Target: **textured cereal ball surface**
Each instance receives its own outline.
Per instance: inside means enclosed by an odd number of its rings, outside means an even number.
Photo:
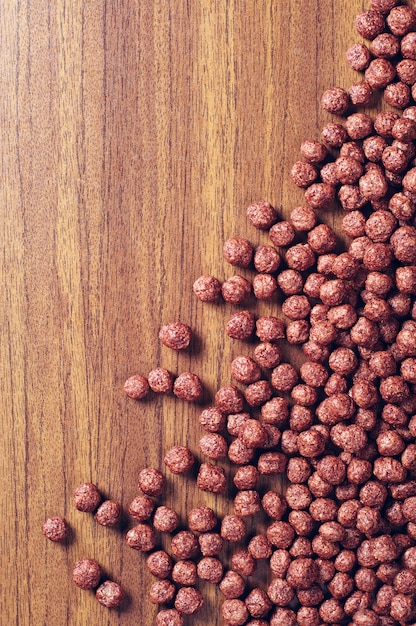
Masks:
[[[54,542],[59,542],[63,541],[67,538],[69,529],[68,524],[65,518],[61,517],[52,517],[45,520],[42,531],[44,536],[48,539]]]
[[[257,228],[262,230],[266,230],[270,228],[277,220],[277,214],[275,210],[269,202],[265,201],[260,201],[250,205],[247,209],[247,215],[248,219],[253,226]]]
[[[151,389],[156,393],[160,393],[164,394],[172,392],[173,386],[174,378],[171,372],[170,372],[165,368],[159,367],[150,371],[148,375],[148,382]]]
[[[225,241],[223,248],[223,252],[225,260],[232,265],[245,268],[249,266],[251,262],[253,254],[253,247],[250,241],[244,238],[232,237]]]
[[[210,303],[217,302],[220,297],[221,293],[221,282],[215,277],[211,275],[201,275],[193,284],[193,291],[196,297],[202,302],[206,302]]]
[[[164,463],[169,469],[172,473],[177,474],[182,474],[190,470],[194,463],[194,457],[191,451],[187,447],[178,445],[170,449],[166,454],[164,459]]]
[[[95,519],[100,525],[105,526],[111,527],[117,525],[121,517],[122,508],[120,504],[114,501],[110,500],[105,500],[99,507],[95,515]]]
[[[230,600],[225,600],[222,606],[222,615],[226,624],[229,626],[241,626],[246,623],[249,616],[248,610],[245,604],[242,600],[236,599],[228,599]]]
[[[101,575],[101,568],[98,562],[93,559],[84,558],[77,561],[74,566],[72,574],[72,579],[75,584],[82,589],[86,590],[88,589],[92,589],[98,586]]]
[[[198,612],[202,609],[204,605],[204,601],[201,593],[196,589],[192,587],[183,587],[178,590],[175,600],[175,607],[180,614],[187,615],[192,615]]]
[[[159,496],[163,492],[165,481],[163,474],[155,468],[148,467],[141,470],[139,474],[138,481],[138,486],[141,491],[145,494],[151,496]]]
[[[100,504],[102,498],[97,486],[92,483],[81,483],[76,489],[74,495],[74,505],[77,510],[84,512],[94,512]]]
[[[113,581],[108,580],[103,583],[96,591],[96,598],[100,604],[108,608],[115,608],[120,606],[123,602],[125,598],[125,593],[121,586],[117,583]]]
[[[169,323],[163,326],[162,327],[159,332],[159,338],[162,344],[174,350],[182,350],[188,347],[192,338],[192,330],[187,324],[179,321]]]
[[[147,378],[139,374],[131,376],[127,379],[124,385],[124,390],[127,396],[133,399],[142,399],[148,395],[150,389],[149,384]]]
[[[197,402],[202,396],[203,390],[201,381],[197,375],[191,372],[183,372],[174,380],[173,391],[174,395],[183,400],[190,402]]]
[[[180,613],[175,609],[167,609],[159,612],[156,617],[155,622],[155,626],[184,626],[184,620]]]

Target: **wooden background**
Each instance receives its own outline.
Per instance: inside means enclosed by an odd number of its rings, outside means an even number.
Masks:
[[[303,198],[287,176],[303,138],[319,138],[319,130],[329,117],[320,110],[319,99],[324,88],[337,84],[347,87],[359,78],[345,66],[345,49],[356,40],[354,16],[370,4],[358,0],[99,0],[4,0],[0,5],[1,157],[1,256],[1,365],[2,435],[0,439],[1,486],[0,493],[1,529],[2,623],[20,625],[152,625],[156,609],[145,599],[150,580],[141,555],[123,545],[127,518],[120,529],[104,529],[89,515],[73,510],[72,491],[81,481],[95,481],[105,494],[127,505],[137,492],[137,472],[146,465],[162,467],[163,453],[172,445],[186,443],[197,453],[199,408],[171,398],[153,398],[141,403],[126,399],[122,387],[127,376],[162,365],[176,372],[192,369],[203,378],[207,403],[220,385],[230,383],[229,366],[233,355],[253,349],[224,337],[224,324],[234,309],[229,306],[204,306],[192,296],[192,281],[202,273],[212,273],[222,279],[234,273],[222,258],[222,242],[231,235],[247,236],[256,244],[268,238],[248,225],[244,210],[252,200],[267,199],[285,214]],[[81,556],[96,557],[110,577],[123,584],[130,597],[122,611],[109,611],[71,583],[71,565]],[[197,504],[213,505],[221,516],[230,508],[226,500],[196,493],[194,481],[169,477],[164,500],[183,514]],[[159,345],[157,332],[162,323],[178,319],[190,324],[197,335],[192,350],[179,355]],[[71,539],[64,547],[44,540],[40,530],[46,516],[65,514],[72,528]],[[215,626],[221,598],[215,589],[201,586],[207,598],[205,611],[188,623]],[[275,310],[272,305],[252,307],[257,313]]]

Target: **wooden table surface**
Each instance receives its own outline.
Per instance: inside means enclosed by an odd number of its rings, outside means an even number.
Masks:
[[[335,84],[347,87],[359,77],[346,67],[345,50],[358,39],[354,27],[355,15],[370,4],[359,0],[81,0],[6,0],[0,9],[1,151],[1,361],[2,435],[0,442],[2,477],[0,495],[1,526],[2,624],[23,626],[152,625],[157,609],[145,598],[151,581],[142,555],[126,547],[123,536],[130,523],[126,515],[120,528],[106,529],[72,506],[74,488],[82,481],[94,481],[105,495],[127,505],[137,493],[137,475],[145,465],[163,467],[163,455],[172,445],[187,443],[198,456],[200,407],[169,397],[136,402],[126,398],[122,386],[127,376],[162,365],[176,372],[192,370],[204,380],[207,406],[218,387],[230,383],[230,361],[237,353],[250,353],[253,347],[224,337],[224,324],[235,308],[229,305],[202,305],[192,294],[192,281],[202,273],[212,273],[222,280],[234,273],[221,256],[224,239],[234,235],[247,237],[255,244],[268,242],[267,234],[256,230],[246,220],[245,207],[254,200],[267,199],[285,215],[304,197],[288,177],[303,138],[319,138],[320,128],[331,118],[319,108],[321,91]],[[121,611],[109,611],[98,604],[91,592],[81,591],[71,581],[72,563],[84,556],[97,558],[108,576],[124,585],[129,599]],[[167,475],[168,484],[162,501],[175,507],[184,519],[188,509],[201,504],[214,507],[220,517],[231,509],[228,499],[196,492],[194,479]],[[157,332],[163,323],[179,319],[191,325],[196,335],[192,350],[177,354],[160,345]],[[71,526],[70,542],[56,546],[42,537],[42,521],[52,515],[65,515]],[[218,614],[222,594],[202,584],[207,606],[191,623],[197,626],[223,624]],[[253,313],[277,312],[276,304],[253,305]]]

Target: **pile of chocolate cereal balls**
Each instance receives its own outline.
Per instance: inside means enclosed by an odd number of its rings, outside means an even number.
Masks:
[[[395,0],[372,0],[371,8],[356,17],[356,29],[369,44],[355,43],[347,52],[347,63],[364,77],[347,90],[336,86],[323,92],[322,105],[327,112],[345,118],[325,124],[320,140],[308,139],[300,145],[300,158],[291,168],[291,178],[304,192],[304,205],[295,207],[286,222],[266,200],[248,206],[247,217],[252,226],[268,233],[270,241],[255,248],[247,237],[235,236],[224,242],[224,258],[232,267],[256,270],[251,281],[237,273],[223,282],[208,274],[195,280],[192,291],[201,302],[214,303],[223,300],[238,307],[225,326],[229,338],[247,342],[247,353],[236,357],[230,367],[231,384],[218,388],[213,405],[200,412],[201,437],[197,484],[201,491],[223,495],[228,488],[226,472],[216,461],[227,459],[234,465],[234,513],[219,520],[212,509],[202,506],[189,511],[186,530],[178,530],[179,514],[155,500],[163,493],[165,477],[158,468],[143,468],[139,476],[140,493],[128,507],[135,524],[126,534],[127,545],[146,554],[148,568],[156,578],[149,591],[150,602],[160,605],[156,626],[183,626],[185,617],[199,612],[205,601],[197,587],[198,579],[218,585],[224,599],[221,606],[224,623],[230,626],[328,626],[334,624],[358,626],[402,626],[416,623],[416,253],[416,104],[416,26],[416,10]],[[151,393],[172,393],[185,401],[199,401],[204,387],[192,371],[176,376],[159,366],[146,376],[136,375],[126,381],[125,392],[137,400]],[[160,341],[171,349],[184,350],[192,343],[192,329],[179,320],[161,328]],[[188,447],[178,445],[168,451],[163,462],[170,473],[184,474],[195,467],[196,459]],[[342,229],[351,242],[343,252],[334,230],[319,219],[338,205],[343,212]],[[268,563],[272,579],[263,589],[249,585],[260,559]],[[248,539],[247,522],[262,511],[269,519],[267,530]],[[259,482],[279,476],[287,483],[285,494],[275,490],[260,491]],[[369,106],[376,95],[393,108],[371,116],[358,110]],[[285,342],[303,353],[300,369],[283,358]],[[257,317],[247,308],[254,299],[269,302],[271,315]],[[157,532],[172,533],[170,553],[157,547]],[[234,544],[229,564],[222,561],[221,554],[226,543]]]

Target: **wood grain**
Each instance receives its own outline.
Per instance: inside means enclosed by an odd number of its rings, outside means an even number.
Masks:
[[[104,624],[151,626],[156,610],[145,598],[151,580],[142,557],[124,545],[127,518],[120,529],[104,529],[72,507],[72,494],[79,481],[95,481],[103,493],[127,505],[137,492],[137,474],[144,465],[162,466],[163,454],[172,445],[186,442],[197,453],[199,408],[168,398],[131,402],[123,395],[123,381],[134,372],[146,373],[159,363],[175,372],[192,369],[204,379],[207,403],[220,385],[230,383],[229,366],[232,356],[248,348],[224,337],[224,324],[233,310],[230,306],[203,306],[192,297],[192,281],[202,273],[212,273],[222,279],[233,273],[222,258],[222,241],[234,234],[248,237],[256,244],[268,238],[248,225],[244,209],[250,201],[265,197],[285,214],[303,197],[287,177],[303,138],[316,138],[328,117],[319,108],[321,90],[336,83],[347,87],[358,78],[345,66],[345,49],[356,40],[354,18],[366,5],[360,0],[223,0],[55,0],[5,0],[0,8],[1,154],[0,219],[2,296],[0,304],[1,397],[3,402],[0,507],[1,513],[2,623],[22,626]],[[121,612],[103,609],[91,593],[79,591],[70,580],[72,564],[81,556],[97,557],[108,576],[122,583],[130,597]],[[184,515],[197,503],[215,506],[220,516],[230,509],[229,501],[196,493],[194,481],[169,477],[164,500]],[[178,355],[160,346],[157,335],[160,324],[177,318],[191,324],[197,336],[192,351]],[[40,530],[46,516],[64,514],[72,527],[71,540],[64,547],[45,541]],[[205,610],[191,622],[197,626],[222,624],[217,612],[222,599],[215,589],[202,586],[207,599]],[[265,580],[266,572],[261,565],[258,578]],[[270,306],[260,305],[255,311],[264,313]]]

